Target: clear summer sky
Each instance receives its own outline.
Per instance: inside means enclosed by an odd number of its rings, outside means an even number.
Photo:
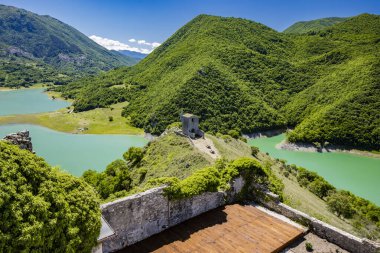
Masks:
[[[88,36],[95,35],[94,39],[101,43],[111,44],[116,42],[136,48],[153,48],[158,45],[153,42],[162,43],[178,29],[199,14],[207,14],[232,17],[241,17],[262,23],[276,30],[281,31],[296,22],[326,17],[342,17],[353,16],[364,13],[380,14],[380,0],[248,0],[116,0],[0,0],[1,4],[9,5],[21,8],[40,14],[52,16],[74,27]]]

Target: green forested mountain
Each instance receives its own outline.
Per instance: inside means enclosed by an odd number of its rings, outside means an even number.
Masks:
[[[289,136],[291,141],[323,142],[327,141],[336,144],[348,145],[369,148],[380,148],[380,120],[379,116],[380,100],[380,16],[363,14],[312,35],[304,36],[297,36],[293,39],[296,46],[296,60],[308,70],[308,75],[314,78],[313,85],[294,96],[288,104],[282,109],[290,125],[296,125],[295,130]]]
[[[324,18],[315,20],[307,21],[301,21],[294,24],[289,27],[283,31],[284,33],[293,34],[302,34],[310,32],[316,32],[344,21],[348,19],[348,18],[335,17],[331,17],[329,18]]]
[[[183,27],[152,53],[133,68],[121,68],[104,74],[96,78],[71,84],[66,90],[65,94],[72,97],[76,96],[76,111],[90,109],[99,106],[99,101],[108,100],[112,101],[110,91],[116,90],[115,85],[123,85],[126,97],[130,104],[125,111],[125,116],[131,117],[133,124],[155,133],[162,132],[169,123],[177,121],[180,111],[190,111],[202,117],[202,129],[215,132],[219,131],[224,132],[234,128],[244,132],[285,126],[286,120],[276,110],[286,104],[290,95],[298,92],[302,86],[308,86],[307,77],[302,75],[293,65],[285,60],[291,56],[286,49],[293,47],[292,42],[283,35],[263,25],[243,19],[217,17],[201,15]],[[98,97],[104,92],[105,100]],[[79,92],[75,87],[81,87],[86,84]]]
[[[76,99],[75,105],[77,111],[107,106],[117,101],[130,101],[124,112],[124,116],[131,118],[132,124],[154,133],[162,132],[168,124],[178,120],[178,115],[183,111],[191,112],[201,116],[201,126],[205,131],[226,133],[230,128],[244,133],[289,126],[296,128],[289,136],[292,141],[325,142],[370,148],[380,148],[380,124],[377,111],[379,107],[379,41],[380,17],[376,15],[363,14],[318,31],[305,34],[289,34],[277,32],[261,24],[242,19],[200,15],[179,30],[145,59],[133,67],[116,69],[96,77],[73,83],[63,89],[64,95]]]
[[[88,74],[94,74],[104,70],[109,70],[117,66],[130,65],[135,62],[134,60],[115,52],[111,52],[95,43],[89,38],[72,27],[60,21],[49,16],[43,16],[21,9],[4,5],[0,5],[0,86],[27,86],[37,82],[44,82],[49,81],[64,82],[76,76],[82,76]]]

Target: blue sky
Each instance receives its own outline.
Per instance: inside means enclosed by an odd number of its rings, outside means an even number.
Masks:
[[[380,0],[295,0],[291,1],[279,0],[264,0],[260,1],[250,0],[136,0],[50,0],[0,0],[2,4],[20,7],[39,14],[50,15],[74,27],[88,36],[95,35],[99,42],[117,46],[114,41],[139,49],[144,48],[150,50],[159,44],[151,43],[161,43],[182,26],[199,14],[207,14],[247,18],[264,24],[279,31],[281,31],[295,22],[333,16],[344,17],[357,15],[366,12],[380,15]]]

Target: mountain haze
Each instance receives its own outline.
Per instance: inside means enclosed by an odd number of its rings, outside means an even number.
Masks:
[[[366,148],[380,148],[380,124],[378,117],[379,99],[379,35],[380,21],[377,15],[363,14],[346,20],[313,33],[294,35],[278,32],[261,24],[243,19],[200,15],[180,29],[157,49],[135,66],[113,70],[96,77],[75,82],[64,88],[64,95],[76,99],[75,106],[77,111],[106,106],[116,101],[130,101],[124,112],[124,116],[129,117],[133,125],[141,127],[150,132],[160,133],[172,122],[177,121],[180,112],[191,112],[201,116],[201,126],[205,131],[225,133],[233,129],[243,133],[290,126],[296,129],[288,135],[292,141],[323,142]]]
[[[63,75],[72,76],[82,76],[88,74],[95,74],[101,71],[105,71],[119,66],[128,65],[134,63],[133,59],[127,57],[117,53],[112,52],[98,45],[86,36],[70,26],[54,18],[44,15],[38,15],[28,11],[10,6],[0,5],[0,85],[29,85],[34,82],[49,81],[43,79],[48,79],[55,80],[60,74],[63,80]]]

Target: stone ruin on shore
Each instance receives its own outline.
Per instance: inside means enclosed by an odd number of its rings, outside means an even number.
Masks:
[[[4,137],[3,140],[7,141],[12,144],[19,146],[22,149],[28,150],[31,152],[33,152],[33,146],[32,144],[30,135],[28,130],[24,130],[16,133],[12,133]]]

